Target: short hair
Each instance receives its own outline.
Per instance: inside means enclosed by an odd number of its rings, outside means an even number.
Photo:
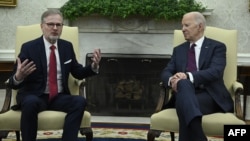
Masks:
[[[41,23],[43,23],[45,18],[51,15],[57,15],[57,14],[61,16],[63,20],[63,16],[61,12],[59,11],[61,10],[55,9],[50,9],[46,11],[42,14],[41,19]]]
[[[204,25],[204,29],[206,26],[206,20],[204,16],[203,17],[202,13],[198,12],[192,12],[194,15],[195,20],[199,25],[200,23]]]

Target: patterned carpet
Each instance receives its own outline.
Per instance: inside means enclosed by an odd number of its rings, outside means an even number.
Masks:
[[[114,138],[131,139],[135,139],[146,140],[147,138],[147,130],[143,129],[130,129],[112,128],[93,128],[94,136],[94,138]],[[39,131],[38,134],[38,139],[42,139],[45,141],[50,138],[60,138],[62,131],[63,130],[59,130],[55,131]],[[170,141],[170,134],[167,132],[163,132],[159,138],[156,138],[156,141]],[[15,134],[13,133],[9,133],[8,138],[3,140],[4,141],[15,141]],[[221,138],[209,137],[209,141],[223,141],[223,139]],[[79,138],[84,138],[83,136],[79,134]],[[176,134],[176,141],[178,140],[178,134]]]

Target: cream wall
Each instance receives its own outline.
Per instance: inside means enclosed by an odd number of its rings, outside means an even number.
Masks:
[[[48,8],[57,8],[62,6],[67,0],[44,0],[40,1],[34,0],[18,0],[17,7],[12,8],[4,7],[0,7],[0,52],[0,60],[13,60],[13,51],[15,44],[15,29],[17,25],[26,25],[30,24],[39,23],[41,14]],[[250,12],[248,11],[249,7],[249,0],[238,0],[240,1],[232,0],[196,0],[200,1],[209,8],[215,9],[214,10],[211,15],[207,17],[207,25],[211,26],[215,26],[228,29],[237,29],[239,33],[238,38],[239,43],[238,44],[238,54],[240,62],[248,61],[248,56],[250,59],[250,48],[247,46],[250,45]],[[81,56],[83,56],[88,52],[81,51]],[[169,49],[168,51],[163,53],[171,53]],[[171,38],[169,40],[171,43]]]
[[[17,25],[25,25],[37,23],[40,23],[40,17],[43,12],[48,8],[59,7],[63,5],[67,0],[40,0],[42,1],[34,0],[17,0],[17,7],[11,8],[4,7],[0,7],[0,34],[0,49],[12,49],[14,48],[15,36],[15,29]]]
[[[31,24],[40,23],[40,18],[42,13],[48,8],[54,8],[61,7],[67,0],[17,0],[17,6],[12,8],[13,7],[0,7],[0,57],[0,61],[6,61],[13,60],[14,54],[13,55],[13,50],[15,47],[15,34],[16,26],[21,25],[27,25]]]
[[[241,53],[250,53],[250,47],[249,49],[250,39],[250,23],[249,25],[250,19],[249,4],[249,0],[202,0],[198,0],[196,1],[200,1],[209,7],[214,9],[213,13],[211,16],[207,17],[207,24],[211,26],[215,26],[223,28],[232,29],[237,29],[239,33],[238,38],[239,43],[238,52]]]

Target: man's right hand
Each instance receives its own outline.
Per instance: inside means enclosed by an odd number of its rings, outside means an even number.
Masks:
[[[180,79],[180,78],[173,76],[175,77],[172,77],[170,81],[171,85],[173,91],[177,92],[177,84]]]
[[[173,90],[173,91],[177,92],[177,84],[180,79],[187,79],[187,75],[186,74],[182,72],[179,72],[177,73],[171,77],[170,84],[171,82],[171,86]]]
[[[15,76],[16,81],[21,81],[23,80],[30,74],[34,71],[36,70],[36,66],[33,61],[30,61],[27,59],[25,59],[22,63],[19,57],[17,59],[17,70]]]

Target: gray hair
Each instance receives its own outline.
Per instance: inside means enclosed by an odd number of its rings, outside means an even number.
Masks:
[[[196,20],[197,24],[203,24],[205,30],[206,24],[206,20],[204,16],[199,12],[190,12],[194,14],[195,22]]]
[[[62,18],[63,20],[63,16],[61,12],[59,11],[61,10],[54,9],[50,9],[46,11],[42,14],[41,19],[41,23],[43,23],[46,17],[50,16],[51,15],[60,15]]]

